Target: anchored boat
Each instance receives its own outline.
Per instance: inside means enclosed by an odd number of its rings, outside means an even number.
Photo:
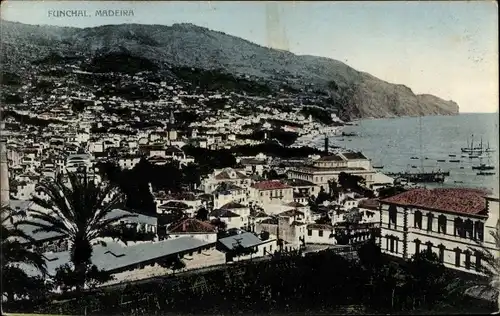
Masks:
[[[486,176],[495,175],[495,172],[481,171],[477,173],[477,175]]]

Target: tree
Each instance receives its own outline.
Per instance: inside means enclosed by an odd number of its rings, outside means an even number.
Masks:
[[[412,297],[420,297],[424,303],[433,304],[442,298],[449,283],[450,278],[445,267],[439,260],[438,256],[434,252],[427,250],[423,250],[421,253],[413,255],[408,264],[409,279],[407,285],[411,289],[407,292],[411,292],[414,296]]]
[[[196,219],[203,221],[209,220],[208,219],[208,215],[209,213],[207,209],[203,207],[198,210],[196,214]]]
[[[91,258],[93,250],[92,244],[96,242],[106,245],[100,240],[111,229],[113,225],[126,218],[132,217],[136,215],[110,216],[111,211],[123,201],[123,195],[116,186],[106,183],[96,184],[93,180],[89,180],[86,174],[69,173],[67,184],[62,178],[43,180],[36,189],[44,193],[49,199],[43,199],[37,196],[33,196],[32,201],[45,211],[30,209],[32,220],[20,221],[24,224],[38,227],[34,232],[55,232],[63,235],[70,240],[70,259],[73,265],[73,270],[76,281],[75,285],[78,291],[82,289],[87,280],[88,272],[91,268]]]
[[[26,246],[26,242],[34,244],[35,240],[19,228],[14,218],[20,214],[13,211],[6,205],[1,208],[2,217],[1,236],[1,265],[2,287],[2,295],[6,294],[11,302],[14,298],[14,294],[22,295],[27,292],[26,286],[30,281],[31,278],[21,269],[13,265],[15,263],[22,263],[30,265],[38,269],[44,276],[46,273],[46,265],[45,260],[42,254],[36,251],[29,250]]]
[[[339,189],[337,182],[334,180],[332,179],[328,181],[329,195],[335,199],[338,199],[340,191],[340,187]]]
[[[486,275],[488,279],[488,286],[498,292],[497,301],[497,314],[500,313],[500,256],[498,256],[498,250],[495,252],[485,247],[485,246],[482,242],[480,245],[481,249],[478,251],[475,249],[471,248],[470,250],[475,252],[477,251],[477,255],[481,256],[483,263],[481,266],[474,265],[476,269]],[[495,230],[490,232],[495,244],[495,249],[500,249],[500,218],[497,222]]]
[[[354,225],[359,223],[362,219],[362,215],[359,210],[358,208],[353,208],[345,214],[344,219],[346,223]]]
[[[321,205],[324,201],[328,201],[330,197],[325,191],[323,187],[321,187],[317,197],[315,201],[316,206],[317,205]]]

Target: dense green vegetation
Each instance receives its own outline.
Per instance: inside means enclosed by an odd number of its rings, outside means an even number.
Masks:
[[[260,141],[263,141],[267,139],[274,139],[278,141],[285,146],[289,146],[293,144],[298,138],[298,134],[294,132],[290,132],[277,129],[271,130],[258,130],[249,135],[240,135],[240,138],[244,139],[248,139]]]
[[[268,95],[273,91],[267,85],[241,78],[237,78],[231,74],[225,73],[221,70],[205,70],[186,67],[173,67],[171,70],[178,78],[190,82],[194,85],[204,89],[215,91],[217,90],[224,91],[243,91],[250,94],[263,95]]]
[[[2,72],[0,80],[0,83],[3,85],[14,86],[19,86],[22,84],[21,77],[18,75],[14,73],[10,72]]]
[[[130,315],[138,313],[150,315],[183,314],[232,314],[236,313],[251,314],[276,313],[335,313],[344,305],[358,306],[357,313],[393,313],[414,311],[435,310],[451,306],[456,308],[466,301],[459,290],[465,283],[446,270],[431,253],[423,252],[405,263],[393,261],[380,253],[380,249],[371,242],[358,250],[359,260],[348,259],[331,251],[305,255],[277,255],[269,261],[246,262],[203,273],[174,276],[107,290],[93,291],[78,297],[79,305],[66,296],[70,300],[56,306],[43,301],[19,304],[18,309],[22,307],[40,312],[55,312],[69,314],[83,314],[86,307],[87,314]]]
[[[313,120],[320,122],[324,124],[329,125],[333,123],[330,112],[322,108],[315,106],[307,106],[302,108],[300,112],[305,116],[307,117],[310,115],[312,116]]]
[[[56,52],[51,52],[46,56],[40,59],[34,60],[31,64],[38,65],[51,65],[62,64],[71,63],[77,61],[82,60],[85,58],[82,56],[64,56]]]
[[[89,64],[84,66],[84,70],[91,72],[105,73],[112,72],[131,74],[133,74],[144,71],[154,71],[159,68],[151,61],[145,58],[132,55],[126,52],[110,53],[97,56],[93,58]]]
[[[45,127],[49,125],[50,124],[67,124],[64,122],[59,120],[53,119],[42,119],[34,117],[31,117],[27,115],[17,113],[17,112],[9,110],[5,110],[7,111],[3,111],[2,115],[6,117],[11,117],[21,124],[26,125],[32,125],[36,126]]]

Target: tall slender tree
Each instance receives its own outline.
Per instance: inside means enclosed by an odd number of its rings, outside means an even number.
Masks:
[[[105,182],[97,183],[84,173],[67,173],[67,182],[61,177],[54,179],[48,179],[40,182],[37,190],[49,198],[42,198],[33,195],[32,201],[44,210],[30,209],[30,219],[21,221],[25,224],[39,227],[33,232],[55,232],[66,236],[70,242],[70,257],[74,270],[74,276],[77,280],[76,285],[77,290],[81,290],[85,284],[88,273],[91,268],[91,260],[94,243],[105,244],[100,237],[106,237],[113,225],[126,218],[132,217],[136,215],[128,215],[112,216],[110,212],[123,203],[124,196],[116,186]]]

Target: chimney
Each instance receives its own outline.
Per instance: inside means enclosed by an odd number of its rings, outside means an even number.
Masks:
[[[326,134],[325,135],[325,150],[324,148],[325,154],[327,154],[328,156],[329,152],[329,140]]]

